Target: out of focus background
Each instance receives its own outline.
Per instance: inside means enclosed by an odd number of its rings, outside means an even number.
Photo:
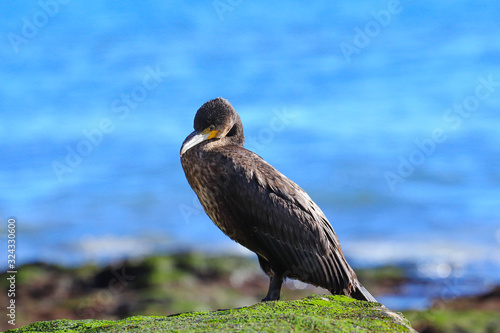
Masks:
[[[13,215],[17,221],[17,266],[38,262],[74,269],[92,264],[97,270],[127,259],[136,260],[177,253],[204,253],[209,256],[254,256],[228,238],[207,218],[184,176],[179,159],[180,144],[191,131],[195,112],[205,101],[220,96],[229,100],[240,114],[245,128],[246,145],[307,191],[327,215],[339,237],[348,260],[358,270],[386,267],[402,268],[405,281],[398,289],[379,293],[378,299],[393,310],[427,309],[436,301],[486,293],[500,283],[500,78],[499,2],[439,1],[423,4],[412,1],[261,2],[223,0],[180,2],[90,2],[43,0],[36,2],[6,2],[1,5],[0,92],[0,181],[1,244],[7,244],[7,219]],[[7,269],[7,259],[0,261],[1,270]],[[263,297],[263,288],[251,297]]]

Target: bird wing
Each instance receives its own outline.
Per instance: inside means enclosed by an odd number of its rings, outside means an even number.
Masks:
[[[235,220],[244,225],[244,229],[250,233],[239,242],[268,260],[272,265],[277,266],[287,276],[340,292],[347,291],[355,274],[345,260],[336,234],[322,211],[299,186],[278,171],[259,156],[247,150],[233,148],[228,153],[225,168],[227,183],[225,200]],[[248,244],[242,243],[249,240]]]

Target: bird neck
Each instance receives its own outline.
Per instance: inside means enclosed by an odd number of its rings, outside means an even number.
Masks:
[[[242,137],[225,137],[221,140],[220,145],[223,146],[238,146],[243,148],[244,146],[244,136],[240,136]]]
[[[240,119],[238,117],[231,128],[227,133],[221,140],[220,145],[227,146],[236,146],[243,147],[245,139],[243,130],[243,126]]]

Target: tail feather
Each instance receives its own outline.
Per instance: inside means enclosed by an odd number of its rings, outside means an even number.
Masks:
[[[358,282],[356,284],[355,291],[351,292],[350,296],[356,299],[365,301],[374,302],[378,303],[376,299]],[[380,304],[382,313],[393,318],[397,323],[404,326],[408,328],[410,332],[416,332],[411,326],[407,320],[400,314],[387,309],[383,304]]]
[[[359,282],[356,286],[355,290],[351,292],[350,296],[355,299],[360,300],[372,302],[377,302],[377,301]]]

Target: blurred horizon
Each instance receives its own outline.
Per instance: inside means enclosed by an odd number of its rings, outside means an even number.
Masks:
[[[70,266],[91,262],[104,264],[115,260],[185,249],[223,253],[251,254],[222,234],[205,214],[185,178],[178,158],[182,141],[192,130],[194,115],[203,102],[220,96],[229,100],[243,119],[247,146],[304,189],[323,210],[340,238],[346,257],[356,267],[409,263],[417,265],[422,278],[466,278],[480,281],[479,286],[500,284],[500,93],[500,41],[497,37],[499,3],[488,1],[482,3],[438,1],[427,5],[403,1],[379,1],[358,3],[317,1],[310,3],[226,1],[178,3],[95,2],[43,1],[30,3],[4,3],[0,14],[3,24],[0,70],[5,83],[0,87],[0,140],[1,172],[0,217],[5,225],[10,215],[17,218],[18,264],[43,261]],[[2,228],[2,245],[6,238],[6,228]]]

